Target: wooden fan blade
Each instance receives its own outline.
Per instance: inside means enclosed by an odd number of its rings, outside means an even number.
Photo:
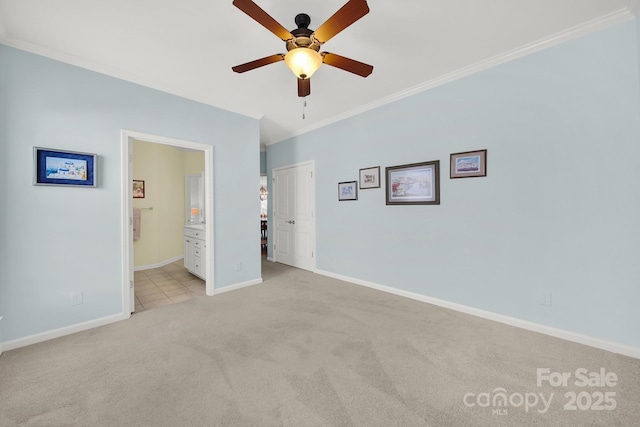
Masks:
[[[314,31],[314,36],[320,43],[324,43],[367,14],[369,10],[366,0],[350,0],[340,9],[318,28]]]
[[[323,63],[361,76],[366,77],[371,74],[373,70],[373,66],[364,63],[345,57],[327,52],[322,53],[323,59]]]
[[[232,67],[233,72],[242,73],[267,65],[284,60],[284,54],[277,54],[256,60],[243,64]]]
[[[310,95],[310,80],[309,78],[305,79],[302,79],[298,78],[298,96],[301,97],[305,97],[309,95]]]
[[[259,23],[278,37],[284,41],[292,39],[293,35],[266,12],[251,0],[234,0],[232,4]]]

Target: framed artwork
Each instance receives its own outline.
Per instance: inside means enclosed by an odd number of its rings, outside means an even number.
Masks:
[[[386,167],[386,205],[394,205],[429,204],[440,205],[439,190],[439,160],[426,162],[409,164],[390,167]]]
[[[34,168],[33,185],[66,186],[72,186],[97,187],[96,175],[97,169],[97,155],[92,153],[86,153],[71,151],[67,151],[38,147],[34,147]]]
[[[349,182],[342,182],[338,183],[338,200],[340,201],[357,200],[358,196],[358,192],[357,181],[351,181]]]
[[[360,189],[380,188],[380,166],[365,168],[359,170],[359,185]]]
[[[133,187],[132,195],[133,193],[133,198],[145,198],[145,181],[143,180],[133,180]]]
[[[450,178],[486,177],[487,149],[482,150],[470,151],[466,152],[454,153],[450,155]]]

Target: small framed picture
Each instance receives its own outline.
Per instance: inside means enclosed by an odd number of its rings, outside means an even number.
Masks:
[[[143,180],[133,180],[133,185],[132,190],[133,198],[145,198],[145,181]]]
[[[358,192],[357,181],[351,181],[349,182],[342,182],[338,183],[338,200],[340,201],[357,200],[358,196]]]
[[[439,160],[426,162],[409,164],[390,167],[386,167],[386,205],[392,205],[429,204],[440,205],[439,176]]]
[[[359,185],[360,189],[380,188],[380,165],[375,167],[365,168],[359,170]]]
[[[97,183],[96,175],[97,171],[97,155],[92,153],[85,153],[72,151],[60,150],[38,147],[34,147],[34,168],[33,185],[66,186],[73,186],[96,187]]]
[[[458,178],[481,177],[486,177],[487,149],[482,150],[470,151],[466,152],[454,153],[450,155],[450,179]]]

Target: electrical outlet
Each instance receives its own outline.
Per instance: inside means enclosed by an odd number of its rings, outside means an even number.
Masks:
[[[546,292],[541,295],[541,297],[540,304],[546,306],[552,306],[552,293],[550,292]]]
[[[235,265],[235,271],[238,272],[242,270],[242,263],[240,262],[236,262]]]
[[[83,294],[80,290],[80,292],[75,292],[71,293],[71,305],[79,305],[83,303]]]

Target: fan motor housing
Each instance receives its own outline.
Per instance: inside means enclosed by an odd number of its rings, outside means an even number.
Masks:
[[[319,52],[320,48],[320,43],[312,37],[313,31],[307,28],[311,21],[309,15],[302,13],[295,16],[295,23],[299,27],[289,32],[294,36],[294,38],[286,42],[287,51],[301,47],[309,48]]]

